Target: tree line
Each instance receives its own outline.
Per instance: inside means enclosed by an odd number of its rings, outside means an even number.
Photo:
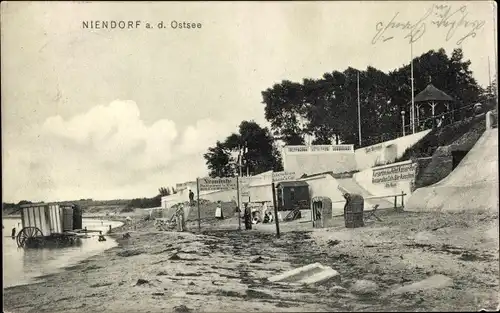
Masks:
[[[411,65],[407,64],[387,74],[371,66],[364,70],[359,70],[349,67],[344,72],[336,71],[325,73],[321,79],[304,79],[302,83],[288,81],[284,81],[262,92],[266,119],[271,123],[274,134],[283,138],[286,144],[293,145],[304,144],[304,134],[312,135],[315,139],[312,144],[330,144],[334,137],[336,145],[340,142],[354,144],[358,148],[358,141],[357,77],[359,73],[359,86],[362,138],[362,145],[366,146],[392,139],[401,136],[402,118],[401,111],[409,112],[411,100]],[[471,61],[465,60],[461,49],[455,49],[449,58],[443,48],[437,51],[432,50],[418,57],[413,60],[414,74],[414,87],[415,95],[431,83],[455,99],[452,109],[459,110],[461,107],[485,100],[492,95],[491,89],[482,89],[474,78],[470,67]]]
[[[158,190],[159,193],[155,196],[150,198],[135,198],[131,200],[130,201],[126,206],[128,208],[149,208],[160,207],[161,205],[161,199],[163,196],[167,196],[172,195],[177,193],[177,190],[173,187],[160,187]]]
[[[211,177],[233,176],[238,173],[238,158],[234,156],[236,152],[243,151],[244,169],[249,168],[250,174],[258,174],[270,170],[281,170],[281,157],[277,148],[274,144],[275,139],[280,139],[287,145],[305,145],[305,135],[310,135],[313,139],[312,144],[354,144],[356,148],[367,146],[396,138],[401,136],[403,110],[409,113],[411,98],[411,65],[407,64],[387,73],[368,65],[365,71],[349,67],[343,71],[334,70],[317,79],[305,78],[300,82],[285,80],[266,89],[262,94],[266,120],[271,124],[271,129],[262,128],[254,122],[243,121],[239,128],[239,133],[228,136],[225,141],[216,143],[204,156]],[[463,107],[478,102],[487,102],[496,97],[496,79],[491,85],[483,89],[473,76],[470,66],[471,62],[464,59],[463,51],[457,48],[453,50],[449,58],[444,49],[431,50],[413,59],[414,77],[414,90],[415,96],[430,83],[450,96],[455,100],[450,109],[458,111]],[[358,123],[358,74],[359,76],[359,96],[362,132],[361,137],[362,146],[359,146]],[[406,123],[409,123],[409,114],[406,114]]]
[[[160,187],[156,196],[148,198],[147,197],[141,198],[136,198],[129,200],[122,200],[118,201],[120,203],[115,203],[117,201],[113,200],[107,201],[94,201],[91,199],[82,199],[75,201],[65,201],[68,202],[74,202],[84,206],[84,207],[94,205],[100,205],[125,204],[125,207],[130,208],[146,208],[161,207],[161,197],[176,194],[177,190],[173,187]],[[13,213],[19,209],[21,205],[34,203],[26,200],[22,200],[17,203],[2,203],[2,210],[5,214],[9,214]]]

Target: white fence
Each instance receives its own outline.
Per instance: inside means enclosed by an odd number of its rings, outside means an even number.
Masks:
[[[297,146],[284,146],[284,154],[293,153],[307,153],[330,152],[354,152],[354,145],[301,145]]]

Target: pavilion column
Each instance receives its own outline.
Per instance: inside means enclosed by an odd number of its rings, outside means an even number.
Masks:
[[[432,112],[432,118],[431,120],[433,128],[437,127],[436,126],[435,113],[435,108],[436,104],[433,102],[430,103]]]
[[[416,124],[418,128],[417,130],[420,129],[419,115],[420,109],[420,105],[418,104],[416,105],[416,109],[417,117],[416,115],[417,122]]]
[[[452,115],[454,114],[449,114],[453,112],[450,112],[450,105],[447,103],[445,103],[446,107],[446,115],[448,115],[448,119],[450,122],[451,125],[453,122],[453,117]]]

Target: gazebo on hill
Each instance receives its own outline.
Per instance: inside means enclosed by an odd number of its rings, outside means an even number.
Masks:
[[[450,112],[450,104],[455,100],[443,91],[437,88],[431,83],[426,86],[427,87],[415,96],[414,101],[416,108],[416,125],[420,126],[420,122],[421,116],[425,120],[431,118],[431,121],[434,123],[436,115],[445,117],[443,116]],[[449,116],[451,122],[451,116]],[[425,106],[427,104],[430,106]]]

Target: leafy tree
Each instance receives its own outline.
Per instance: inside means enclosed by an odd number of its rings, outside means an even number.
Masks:
[[[474,78],[470,69],[470,60],[463,60],[464,56],[462,50],[457,48],[453,50],[450,59],[443,48],[436,51],[432,50],[418,57],[414,58],[414,79],[415,95],[422,91],[430,82],[439,89],[443,90],[455,100],[450,108],[458,111],[461,107],[472,104],[479,100],[481,89]],[[411,97],[410,64],[409,64],[391,73],[393,80],[393,91],[399,85],[403,91],[399,99],[393,99],[395,104],[409,113]],[[442,113],[445,109],[441,106],[437,106],[436,114]]]
[[[248,172],[255,175],[266,171],[273,170],[277,171],[282,170],[281,157],[277,147],[275,146],[273,137],[267,128],[263,128],[254,121],[242,121],[239,127],[238,133],[234,133],[228,136],[223,143],[217,142],[215,147],[211,147],[208,152],[204,156],[207,165],[210,171],[209,175],[212,177],[230,177],[238,173],[238,168],[237,159],[231,157],[231,154],[241,153],[243,169],[244,173]]]
[[[243,153],[242,157],[245,170],[247,167],[249,172],[255,175],[263,172],[279,168],[281,162],[276,158],[279,153],[273,144],[273,138],[267,128],[263,128],[254,121],[242,121],[239,127],[239,134],[234,133],[229,136],[224,143],[224,146],[230,150],[235,152],[241,149]]]
[[[457,101],[458,107],[470,104],[478,100],[481,89],[474,78],[470,69],[470,60],[463,61],[463,53],[462,49],[454,49],[450,61],[451,62],[450,67],[450,91]]]
[[[392,134],[394,129],[398,129],[399,113],[398,107],[391,104],[389,95],[390,81],[390,76],[379,70],[369,66],[366,70],[360,73],[360,102],[361,112],[362,134],[362,146],[371,145],[383,141],[389,140],[393,138]]]
[[[325,73],[321,79],[304,79],[302,84],[291,82],[286,80],[262,92],[266,118],[271,124],[271,130],[288,145],[304,144],[304,135],[309,134],[315,135],[314,144],[331,144],[334,138],[335,144],[344,143],[358,144],[358,92],[357,79],[359,74],[359,99],[361,110],[362,145],[365,146],[392,139],[401,135],[401,110],[409,112],[411,100],[411,65],[407,64],[386,74],[373,66],[361,71],[350,67],[342,72],[336,71]],[[489,91],[482,90],[472,75],[469,60],[464,60],[462,49],[455,49],[449,58],[444,49],[431,50],[413,59],[414,77],[414,91],[416,95],[430,83],[447,93],[456,100],[450,109],[459,109],[465,105],[469,105],[481,99],[491,99],[495,87],[491,86]],[[439,105],[435,114],[439,114],[446,109]],[[409,114],[405,114],[405,125],[409,124]]]
[[[495,109],[497,101],[497,81],[496,79],[492,81],[491,85],[488,86],[482,90],[481,89],[481,94],[479,97],[479,102],[483,103],[486,107],[486,109],[490,110]]]
[[[307,111],[306,116],[308,120],[307,129],[310,134],[314,135],[315,138],[312,143],[315,144],[330,144],[332,139],[336,132],[338,119],[336,119],[339,107],[335,100],[337,100],[336,96],[335,87],[339,87],[333,81],[321,80],[304,79],[305,100],[307,104]],[[328,73],[323,76],[327,77]]]
[[[287,145],[299,145],[304,143],[303,135],[304,128],[299,121],[304,118],[306,113],[305,107],[303,86],[301,84],[285,80],[281,84],[276,84],[272,87],[262,92],[263,100],[263,104],[265,104],[265,117],[271,124],[275,136],[279,136]]]
[[[206,161],[206,165],[208,166],[209,172],[210,177],[230,177],[234,176],[234,171],[230,163],[231,157],[229,151],[230,151],[224,144],[219,141],[217,141],[215,146],[208,149],[208,152],[203,155]]]
[[[282,171],[284,170],[283,166],[283,162],[281,154],[279,150],[279,147],[275,144],[274,143],[272,150],[273,167],[272,170],[276,172]]]

